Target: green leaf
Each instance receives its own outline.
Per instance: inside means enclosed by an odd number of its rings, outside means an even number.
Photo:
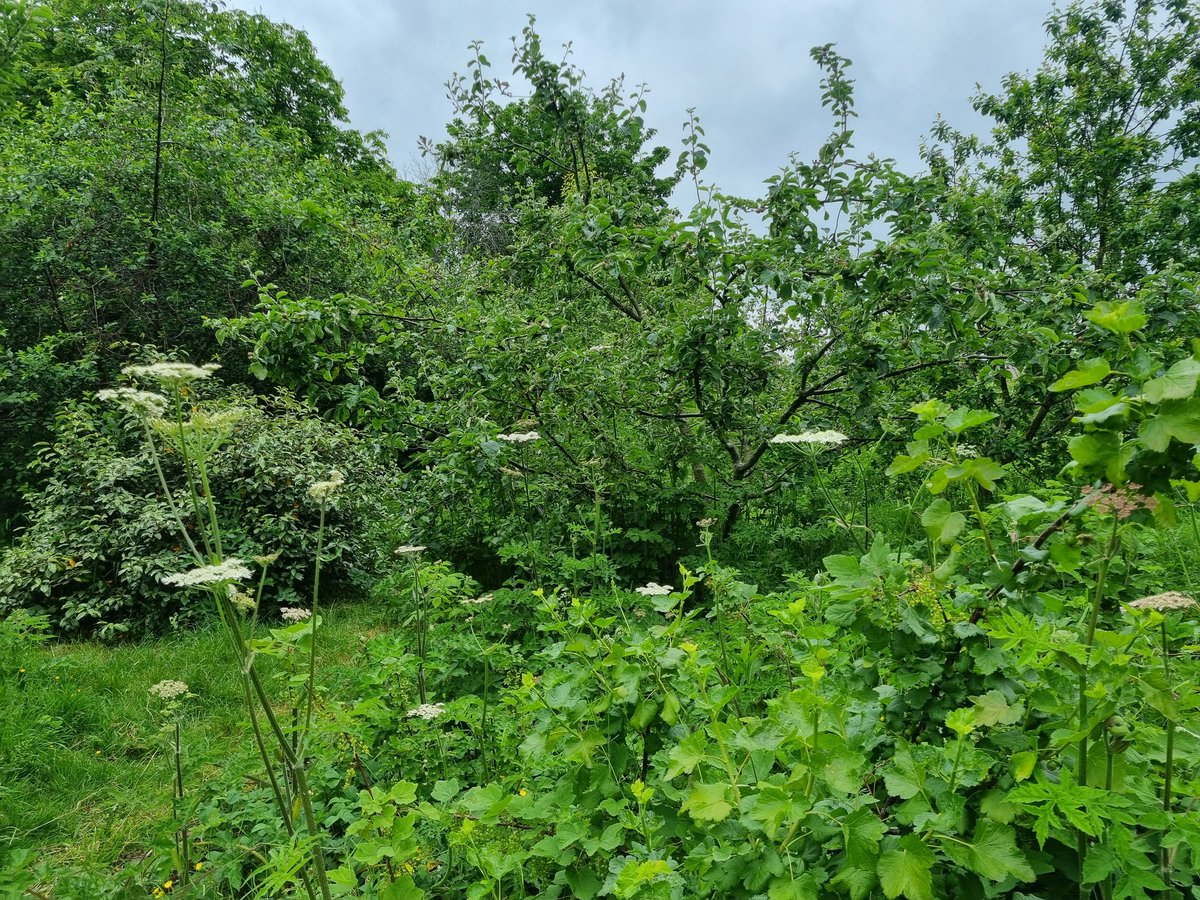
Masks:
[[[1014,780],[1018,783],[1027,779],[1033,774],[1038,758],[1037,751],[1021,751],[1012,755],[1010,762],[1010,767]]]
[[[1035,874],[1024,854],[1016,845],[1015,832],[1010,826],[985,818],[979,822],[970,843],[944,837],[942,847],[946,854],[957,863],[986,879],[999,882],[1012,877],[1024,882],[1035,880]]]
[[[776,879],[772,883],[767,893],[768,900],[817,900],[820,896],[820,889],[815,875],[811,872],[806,872],[795,878]]]
[[[917,795],[922,790],[925,780],[924,769],[913,760],[910,749],[902,748],[895,753],[891,764],[884,771],[884,780],[889,795],[907,800]]]
[[[935,581],[940,584],[946,584],[957,571],[962,559],[962,554],[958,546],[954,546],[938,566],[931,573]]]
[[[641,888],[647,884],[663,876],[671,874],[671,868],[667,860],[657,859],[642,861],[632,860],[625,865],[618,876],[614,885],[615,895],[619,898],[631,898],[637,895]]]
[[[1112,371],[1108,361],[1102,358],[1093,358],[1081,362],[1077,367],[1060,378],[1051,385],[1050,390],[1056,392],[1074,390],[1096,384],[1108,376]]]
[[[1150,403],[1157,404],[1165,400],[1190,398],[1195,392],[1198,378],[1200,374],[1200,361],[1190,357],[1178,362],[1171,366],[1164,375],[1148,382],[1143,387],[1142,398]]]
[[[421,900],[427,896],[427,892],[418,887],[410,875],[404,874],[397,877],[396,881],[385,886],[379,893],[380,900]]]
[[[994,689],[974,698],[977,724],[982,726],[1007,725],[1014,724],[1022,720],[1024,713],[1022,706],[1010,706],[1001,691]]]
[[[733,808],[726,798],[731,786],[726,783],[697,783],[693,787],[687,799],[681,807],[680,812],[688,812],[695,822],[719,822],[727,818]]]
[[[1121,447],[1121,436],[1115,432],[1101,431],[1077,435],[1068,444],[1068,451],[1074,460],[1084,466],[1092,466],[1105,465],[1119,454]]]
[[[977,726],[976,715],[976,710],[969,707],[964,707],[953,710],[947,715],[945,721],[946,726],[956,733],[960,739],[964,738],[972,732]]]
[[[901,838],[897,846],[884,852],[878,860],[877,871],[883,891],[888,899],[902,896],[915,900],[933,900],[931,871],[935,858],[933,853],[916,834],[908,834]]]
[[[1150,449],[1157,452],[1162,452],[1166,450],[1172,438],[1186,444],[1200,444],[1200,397],[1187,400],[1167,400],[1159,406],[1157,414],[1145,420],[1139,430],[1139,439]]]
[[[1100,327],[1117,334],[1128,334],[1138,330],[1146,325],[1148,321],[1140,302],[1128,301],[1100,301],[1084,315],[1087,319]]]
[[[952,544],[966,525],[966,516],[960,512],[953,511],[949,502],[943,498],[937,498],[921,513],[921,522],[930,540],[940,544],[947,545]]]
[[[899,453],[884,473],[890,477],[911,472],[920,467],[932,457],[929,451],[925,450],[911,456]]]
[[[943,425],[953,434],[958,435],[971,428],[983,424],[997,418],[997,414],[993,412],[974,410],[964,407],[960,407],[951,412],[944,420]]]
[[[390,801],[400,806],[410,805],[416,801],[417,793],[417,785],[406,781],[399,781],[389,791],[387,796]]]
[[[696,731],[689,735],[671,750],[669,757],[670,762],[664,777],[668,781],[682,774],[689,774],[705,759],[707,747],[707,737],[703,731]]]

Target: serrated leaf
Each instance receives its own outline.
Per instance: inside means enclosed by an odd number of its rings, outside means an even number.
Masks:
[[[1010,770],[1015,781],[1019,783],[1027,779],[1033,774],[1038,758],[1037,751],[1022,751],[1012,755],[1010,762]]]
[[[1004,695],[998,690],[994,689],[974,698],[977,724],[987,726],[1015,724],[1021,720],[1024,714],[1021,706],[1014,707],[1009,705]]]
[[[969,429],[986,423],[998,417],[994,412],[970,409],[965,407],[960,407],[951,412],[943,421],[944,427],[954,434],[958,435]]]
[[[884,780],[889,795],[894,796],[907,800],[917,795],[922,790],[924,783],[924,770],[913,759],[909,750],[905,748],[898,751],[894,756],[892,762],[884,771]]]
[[[1108,462],[1119,454],[1121,446],[1121,436],[1115,432],[1102,431],[1086,433],[1072,438],[1068,444],[1068,451],[1074,460],[1084,466],[1107,465]]]
[[[901,838],[897,846],[884,852],[879,858],[877,869],[881,887],[888,898],[903,896],[913,900],[933,900],[931,871],[935,858],[933,852],[913,833]]]
[[[667,860],[657,859],[641,861],[632,860],[625,865],[618,876],[614,885],[615,895],[619,898],[631,898],[636,896],[643,886],[663,876],[671,874],[671,868]]]
[[[1098,383],[1108,376],[1112,371],[1108,361],[1102,358],[1094,358],[1080,362],[1077,367],[1060,378],[1051,385],[1050,390],[1054,392],[1059,392],[1078,389]]]
[[[1084,315],[1087,319],[1100,327],[1117,334],[1129,334],[1145,326],[1148,320],[1140,303],[1133,301],[1100,301]]]
[[[1159,406],[1157,414],[1145,420],[1139,430],[1139,439],[1150,449],[1157,452],[1164,452],[1173,438],[1187,444],[1200,444],[1200,398],[1188,400],[1170,400],[1164,402]]]
[[[930,540],[940,544],[947,545],[952,544],[966,525],[966,517],[960,512],[954,511],[948,501],[943,498],[937,498],[921,513],[921,522]]]
[[[809,871],[796,878],[778,879],[772,882],[767,894],[768,900],[817,900],[820,896],[820,888],[815,876]]]
[[[980,821],[970,842],[952,839],[944,840],[942,846],[946,854],[957,863],[986,879],[999,882],[1012,877],[1024,882],[1033,881],[1036,876],[1024,854],[1016,845],[1015,831],[1009,826],[989,819]]]
[[[687,799],[681,807],[680,811],[689,813],[695,822],[719,822],[727,818],[733,807],[727,800],[730,785],[726,783],[697,783],[692,788]]]
[[[922,451],[914,455],[898,454],[893,461],[885,471],[886,476],[892,477],[913,471],[921,466],[931,458],[931,454],[927,451]]]
[[[669,752],[669,765],[664,777],[668,781],[682,774],[690,774],[705,758],[707,747],[707,737],[703,731],[696,731],[686,737]]]
[[[1198,378],[1200,374],[1200,361],[1190,357],[1177,362],[1171,366],[1164,375],[1147,382],[1143,387],[1142,398],[1150,403],[1157,404],[1165,400],[1190,398],[1195,392]]]

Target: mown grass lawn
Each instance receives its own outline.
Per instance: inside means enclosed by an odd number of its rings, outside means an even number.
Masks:
[[[185,784],[215,778],[251,749],[240,683],[223,632],[213,625],[125,644],[53,643],[8,652],[0,672],[0,852],[28,849],[64,868],[114,868],[158,847],[170,851],[171,757],[167,735],[148,688],[165,679],[185,681],[193,695],[182,705]],[[345,603],[327,609],[320,656],[324,680],[334,691],[357,661],[362,637],[388,626],[389,611],[378,605]]]

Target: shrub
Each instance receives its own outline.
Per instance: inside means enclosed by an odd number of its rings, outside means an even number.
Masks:
[[[28,527],[0,555],[0,614],[18,607],[46,615],[59,633],[90,633],[104,637],[156,629],[206,613],[211,605],[160,584],[159,578],[189,565],[143,439],[120,425],[118,412],[88,402],[65,405],[57,417],[54,442],[42,448],[36,463],[44,477],[25,497],[30,511]],[[336,465],[354,488],[328,517],[322,576],[332,595],[356,593],[374,571],[383,551],[391,478],[379,454],[351,429],[321,420],[308,408],[286,395],[252,402],[238,396],[226,398],[228,404],[243,409],[234,437],[211,464],[214,500],[229,525],[226,550],[244,556],[280,552],[280,561],[271,567],[268,596],[281,605],[294,604],[312,576],[318,510],[306,489]],[[182,490],[173,498],[192,528],[189,499]],[[179,468],[178,454],[163,456],[164,468]],[[168,470],[168,484],[182,482]]]

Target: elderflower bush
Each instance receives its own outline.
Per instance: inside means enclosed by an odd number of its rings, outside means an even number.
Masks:
[[[94,633],[103,637],[158,628],[210,612],[208,604],[163,582],[164,577],[188,568],[186,553],[158,482],[142,431],[125,414],[146,414],[153,422],[163,410],[161,395],[140,385],[119,384],[98,393],[99,403],[78,402],[59,414],[54,441],[39,455],[40,485],[25,496],[32,518],[20,538],[0,554],[0,614],[19,608],[46,615],[59,633]],[[348,428],[320,420],[309,408],[286,396],[255,400],[224,390],[212,379],[204,381],[204,395],[222,397],[195,410],[189,440],[217,439],[221,446],[210,459],[214,500],[228,525],[228,553],[246,558],[265,551],[278,551],[281,557],[268,576],[269,597],[282,606],[299,606],[311,576],[318,505],[308,489],[336,467],[356,489],[344,492],[328,514],[323,579],[332,593],[356,592],[371,579],[387,545],[377,532],[391,491],[391,475],[376,454]],[[168,447],[161,460],[171,484],[179,484],[180,454]],[[187,514],[187,498],[180,492],[173,499]],[[155,428],[157,438],[169,438],[170,429]]]

